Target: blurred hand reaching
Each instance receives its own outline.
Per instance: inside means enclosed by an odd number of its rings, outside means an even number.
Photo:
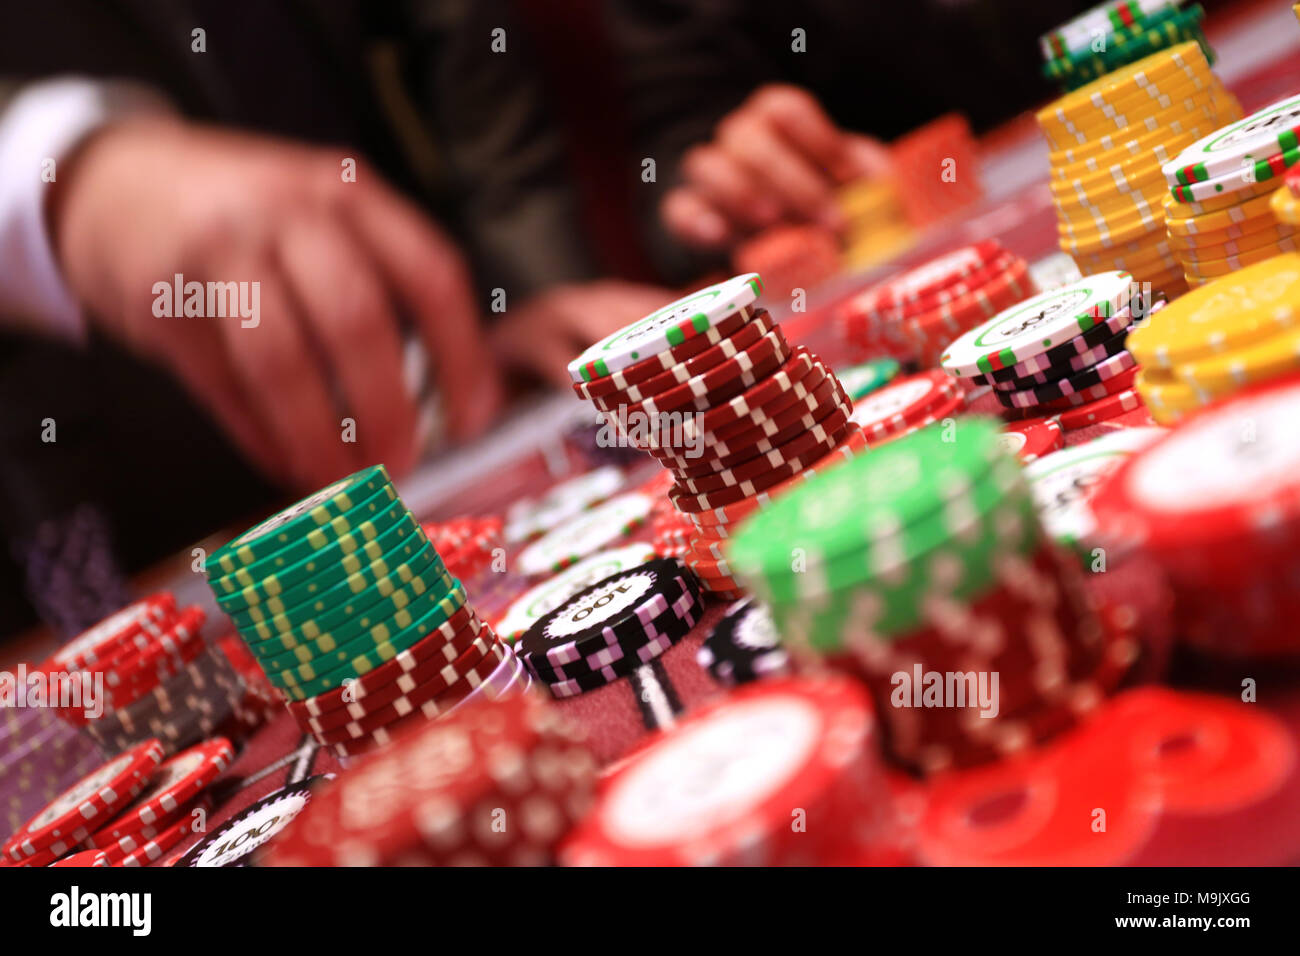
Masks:
[[[468,437],[486,428],[500,408],[502,392],[462,258],[450,239],[360,161],[354,183],[342,180],[344,154],[167,118],[126,121],[97,132],[63,165],[49,211],[58,257],[69,285],[95,324],[130,348],[170,369],[252,461],[272,478],[299,487],[317,487],[369,463],[384,462],[399,475],[416,459],[417,408],[402,378],[402,316],[420,337],[430,357],[453,436]],[[155,283],[171,283],[177,273],[188,283],[259,283],[260,314],[255,326],[236,317],[155,317]],[[355,445],[342,441],[344,416],[357,421]]]
[[[713,140],[690,148],[682,159],[682,183],[665,196],[659,212],[666,228],[684,244],[700,248],[727,248],[758,229],[784,222],[814,222],[838,232],[843,225],[833,199],[837,187],[854,179],[884,175],[889,169],[888,151],[875,140],[837,128],[814,97],[803,89],[787,85],[769,85],[756,90],[744,103],[718,123]]]

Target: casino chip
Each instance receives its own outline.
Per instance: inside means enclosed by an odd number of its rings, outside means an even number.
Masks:
[[[55,867],[107,867],[111,865],[105,852],[101,850],[89,849],[63,857],[48,865]]]
[[[613,466],[604,466],[560,483],[539,499],[516,501],[506,514],[505,539],[507,543],[515,543],[531,539],[547,532],[613,495],[623,487],[625,480],[622,470]]]
[[[937,369],[895,380],[856,404],[850,420],[860,427],[868,444],[874,445],[896,438],[953,415],[965,408],[964,398],[952,379]]]
[[[643,564],[656,556],[654,548],[641,544],[632,544],[622,547],[598,552],[582,560],[532,588],[517,598],[496,622],[493,628],[503,640],[514,642],[543,617],[571,597],[598,581],[624,570]]]
[[[1040,418],[1005,424],[998,439],[1000,447],[1006,452],[1017,455],[1022,463],[1028,464],[1047,454],[1063,447],[1064,441],[1062,426],[1052,419]]]
[[[1300,406],[1300,382],[1289,376],[1213,404],[1123,462],[1095,492],[1091,502],[1099,539],[1114,547],[1140,550],[1159,565],[1175,590],[1176,629],[1192,645],[1215,654],[1237,657],[1295,653],[1300,648],[1292,625],[1297,609],[1292,542],[1300,525],[1300,448],[1293,422]]]
[[[842,862],[889,839],[893,824],[884,773],[875,760],[876,730],[870,703],[858,683],[839,677],[764,681],[704,706],[633,753],[604,782],[594,808],[566,838],[559,851],[565,865],[644,866],[812,865]],[[802,808],[807,827],[790,827],[792,807]]]
[[[516,650],[534,677],[543,682],[554,697],[571,697],[606,686],[659,656],[687,635],[702,615],[699,586],[692,574],[675,559],[655,559],[640,566],[616,573],[579,592],[541,618],[517,641]]]
[[[746,599],[731,605],[697,651],[697,662],[724,686],[734,686],[756,680],[762,677],[785,676],[790,670],[790,658],[782,647],[769,612],[762,604]]]
[[[588,809],[598,769],[582,735],[541,698],[525,694],[493,706],[467,707],[446,719],[404,735],[390,747],[367,757],[316,796],[297,818],[268,846],[265,861],[270,866],[532,865],[553,863],[556,843]],[[249,824],[261,843],[274,836]],[[216,845],[232,842],[215,834],[206,843]]]
[[[1124,460],[1165,434],[1166,429],[1152,427],[1125,429],[1046,456],[1028,467],[1026,472],[1043,527],[1056,540],[1086,555],[1095,544],[1096,523],[1092,516],[1089,501],[1096,486]]]
[[[635,491],[618,496],[569,520],[530,545],[517,555],[515,562],[520,573],[531,577],[560,571],[624,536],[647,519],[653,505],[652,500]]]
[[[189,849],[176,865],[192,867],[225,867],[246,866],[253,862],[260,862],[261,854],[253,855],[289,825],[336,776],[330,773],[311,777],[276,791],[254,803],[223,824]]]
[[[1297,344],[1300,340],[1300,254],[1285,253],[1206,284],[1170,304],[1151,323],[1130,335],[1129,350],[1144,367],[1135,384],[1157,423],[1174,423],[1198,408],[1249,385],[1287,374],[1297,368]]]
[[[604,377],[697,336],[705,335],[724,320],[738,313],[745,315],[763,290],[759,276],[751,273],[735,277],[682,298],[598,342],[568,365],[573,382],[590,381]]]
[[[110,819],[148,785],[164,755],[161,741],[150,739],[139,744],[80,780],[9,838],[0,850],[2,854],[16,863],[48,853],[58,858],[82,842],[102,822]]]

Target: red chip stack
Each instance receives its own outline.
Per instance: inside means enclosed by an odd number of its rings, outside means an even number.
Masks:
[[[617,436],[661,461],[674,478],[668,496],[676,510],[695,527],[683,559],[711,594],[730,599],[742,593],[718,547],[732,526],[793,482],[862,448],[859,431],[849,420],[853,405],[833,373],[807,349],[791,346],[765,310],[754,305],[764,287],[757,275],[745,275],[696,292],[611,335],[569,365],[576,393],[594,404]]]
[[[364,759],[324,790],[269,844],[265,864],[272,866],[545,865],[554,861],[556,845],[588,809],[596,778],[596,763],[580,733],[537,695],[525,695],[465,709],[440,722],[418,725],[386,749]]]
[[[861,429],[863,441],[867,446],[876,446],[903,436],[933,423],[940,422],[963,411],[965,407],[964,393],[952,379],[940,370],[932,369],[915,375],[899,378],[862,399],[855,407],[850,420]]]
[[[908,219],[914,226],[923,227],[953,216],[983,198],[975,140],[966,117],[956,113],[946,115],[912,131],[889,145],[900,199]]]
[[[102,713],[91,717],[85,698],[55,704],[54,710],[67,722],[86,729],[109,753],[118,753],[148,739],[158,737],[169,755],[217,732],[238,729],[236,710],[244,700],[247,686],[224,653],[207,646],[200,635],[206,616],[198,606],[178,610],[171,594],[160,592],[133,603],[61,647],[36,669],[52,680],[68,674],[82,687],[102,681]]]
[[[421,526],[442,559],[449,573],[462,580],[471,579],[484,571],[490,566],[496,550],[503,547],[503,519],[495,516],[481,517],[462,516],[443,522],[427,522]]]
[[[1025,261],[1003,249],[995,240],[987,240],[946,254],[861,292],[840,306],[836,319],[847,342],[866,359],[886,355],[927,367],[935,366],[946,345],[964,332],[1033,294],[1035,289]]]
[[[1300,444],[1294,424],[1300,414],[1300,378],[1293,376],[1247,390],[1196,413],[1161,438],[1131,456],[1099,483],[1090,501],[1101,540],[1125,553],[1131,549],[1160,565],[1174,592],[1175,632],[1190,645],[1215,656],[1250,657],[1300,655],[1300,559]]]

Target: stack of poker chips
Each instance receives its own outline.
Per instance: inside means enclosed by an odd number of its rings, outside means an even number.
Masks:
[[[663,655],[689,634],[704,612],[698,581],[678,559],[658,558],[611,575],[578,592],[537,620],[517,641],[514,648],[530,672],[556,698],[575,697],[611,684]]]
[[[0,840],[6,839],[25,822],[86,773],[104,762],[104,755],[100,747],[88,736],[58,717],[51,709],[15,701],[13,705],[0,705]]]
[[[702,707],[634,752],[603,781],[594,807],[560,846],[560,862],[567,865],[612,866],[755,866],[868,865],[897,862],[898,833],[886,776],[877,754],[879,732],[869,699],[860,684],[840,676],[775,679],[747,686]],[[791,826],[792,818],[807,826]]]
[[[940,359],[944,372],[977,385],[988,385],[1001,408],[1009,414],[1061,417],[1066,428],[1133,407],[1132,388],[1139,364],[1125,345],[1136,318],[1149,314],[1141,289],[1126,272],[1108,272],[1084,277],[1078,282],[1041,294],[1003,312],[950,343]]]
[[[901,203],[897,183],[889,177],[859,179],[844,186],[837,193],[836,202],[844,223],[845,247],[843,253],[844,265],[851,271],[865,270],[881,263],[898,254],[915,242],[916,234],[908,222]]]
[[[100,764],[50,802],[5,842],[0,852],[6,861],[23,865],[108,866],[140,867],[154,863],[198,833],[212,805],[205,791],[233,761],[234,749],[230,741],[219,737],[196,745],[165,761],[162,743],[156,739],[144,740],[115,759]]]
[[[801,289],[806,291],[834,277],[840,270],[839,243],[834,233],[823,227],[811,224],[775,226],[767,229],[738,246],[733,255],[733,265],[738,273],[758,273],[764,276],[766,294],[777,299],[789,299]]]
[[[1232,124],[1219,128],[1185,148],[1161,167],[1169,192],[1164,198],[1168,242],[1182,266],[1188,286],[1192,288],[1297,247],[1296,226],[1278,219],[1274,211],[1280,176],[1300,161],[1300,95],[1292,95]]]
[[[1294,425],[1300,412],[1300,379],[1292,375],[1214,404],[1127,459],[1100,484],[1089,500],[1100,538],[1117,551],[1134,550],[1157,562],[1174,591],[1175,632],[1187,643],[1215,656],[1248,657],[1296,656],[1300,651],[1300,503],[1300,440]]]
[[[964,410],[966,402],[963,392],[955,381],[940,370],[932,370],[899,378],[856,403],[850,420],[861,429],[863,443],[868,446],[875,446],[898,438],[934,423],[944,421]]]
[[[1117,69],[1177,44],[1195,40],[1212,63],[1212,52],[1201,30],[1204,12],[1200,5],[1181,10],[1181,0],[1108,0],[1041,37],[1040,44],[1045,61],[1043,71],[1046,77],[1059,83],[1064,91],[1074,90]]]
[[[546,865],[554,862],[558,843],[590,807],[599,768],[582,735],[536,695],[524,695],[491,706],[476,706],[403,735],[393,746],[367,757],[313,797],[299,815],[264,848],[266,866],[337,866]]]
[[[1300,168],[1294,169],[1287,175],[1285,185],[1274,193],[1270,203],[1274,214],[1280,224],[1291,226],[1300,226]]]
[[[737,602],[727,609],[697,650],[697,662],[720,684],[730,687],[765,678],[787,675],[791,669],[790,656],[781,643],[769,610],[760,602],[748,598]]]
[[[1144,326],[1131,332],[1128,347],[1142,367],[1135,384],[1156,423],[1174,423],[1201,407],[1251,385],[1291,373],[1300,367],[1300,253],[1283,253],[1203,285],[1165,307]]]
[[[1017,460],[1000,449],[995,421],[968,416],[948,430],[925,429],[865,454],[791,491],[739,529],[727,552],[741,579],[770,607],[777,630],[791,653],[816,652],[861,677],[874,694],[892,757],[925,773],[995,760],[1018,752],[1073,725],[1115,687],[1136,654],[1136,645],[1121,615],[1098,615],[1084,590],[1078,562],[1046,540],[1035,519],[1033,499]],[[932,702],[934,675],[954,696]],[[960,677],[960,695],[948,675]]]
[[[838,308],[837,321],[845,339],[864,356],[873,358],[885,355],[931,368],[945,345],[966,330],[1032,294],[1035,290],[1025,261],[1003,249],[994,239],[985,241],[953,251],[859,293]]]
[[[649,452],[674,475],[668,496],[676,509],[690,519],[697,529],[685,560],[710,594],[720,597],[740,598],[740,586],[717,551],[730,526],[824,462],[839,461],[861,449],[860,432],[848,421],[853,406],[833,373],[805,349],[791,347],[765,310],[753,307],[763,288],[758,275],[741,275],[683,298],[600,341],[568,366],[577,394],[595,404],[612,437]],[[654,503],[646,498],[646,514]]]
[[[1036,118],[1051,148],[1052,192],[1057,211],[1060,248],[1074,259],[1083,274],[1122,269],[1171,296],[1184,292],[1183,270],[1166,237],[1164,196],[1168,193],[1160,166],[1200,137],[1240,116],[1240,107],[1212,73],[1200,47],[1189,42],[1130,64],[1061,98],[1038,113]]]
[[[46,675],[72,675],[102,683],[102,709],[96,714],[84,698],[56,708],[57,714],[72,725],[84,728],[108,753],[118,753],[152,737],[160,739],[168,755],[222,730],[228,730],[247,693],[246,685],[224,653],[206,645],[200,635],[206,616],[198,606],[178,609],[171,594],[159,593],[142,599],[119,611],[64,645],[38,667]]]
[[[440,522],[426,522],[421,526],[451,574],[461,579],[472,579],[488,568],[502,545],[503,520],[499,518],[463,516]]]
[[[475,698],[495,699],[524,691],[529,681],[523,667],[476,614],[460,581],[452,577],[418,522],[401,501],[382,466],[374,466],[346,478],[280,512],[213,552],[206,565],[212,592],[303,730],[341,757],[350,757],[390,740],[393,733],[408,722],[439,717]]]
[[[905,134],[890,144],[889,150],[894,177],[905,216],[914,227],[922,229],[953,216],[984,198],[980,177],[977,145],[968,121],[962,114],[952,113],[941,116]]]
[[[1099,483],[1125,460],[1163,435],[1166,430],[1159,427],[1128,427],[1048,455],[1029,464],[1025,471],[1044,531],[1058,543],[1079,553],[1087,564],[1098,555],[1095,549],[1101,545],[1096,532],[1096,522],[1091,512],[1090,499]]]

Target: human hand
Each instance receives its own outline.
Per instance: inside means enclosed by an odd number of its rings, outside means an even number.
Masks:
[[[713,141],[692,147],[682,159],[682,183],[667,194],[659,208],[662,221],[668,230],[686,245],[704,248],[725,248],[754,231],[782,222],[816,222],[837,232],[844,226],[834,200],[835,187],[860,177],[884,175],[890,167],[886,148],[873,139],[838,129],[812,95],[797,86],[769,85],[760,88],[718,124]]]
[[[417,407],[402,378],[402,317],[419,335],[435,370],[453,433],[464,438],[485,428],[501,405],[501,388],[472,297],[466,266],[450,240],[360,161],[355,182],[342,181],[343,153],[166,118],[126,120],[97,132],[63,165],[48,210],[59,261],[74,294],[103,331],[171,370],[255,464],[275,479],[299,487],[317,487],[370,463],[383,461],[398,475],[415,463]],[[156,304],[177,273],[190,283],[241,283],[245,306],[257,305],[257,316],[156,316]],[[343,417],[356,420],[355,443],[343,441]]]

